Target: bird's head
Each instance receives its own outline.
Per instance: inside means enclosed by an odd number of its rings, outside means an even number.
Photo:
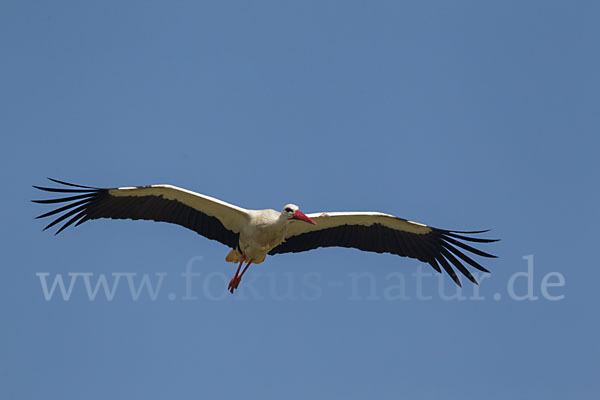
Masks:
[[[294,219],[299,220],[316,225],[316,223],[311,219],[299,210],[298,206],[293,204],[288,204],[286,205],[285,205],[282,211],[282,215],[284,215],[288,220],[292,220]]]

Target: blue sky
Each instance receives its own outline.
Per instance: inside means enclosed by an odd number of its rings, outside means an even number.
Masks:
[[[598,3],[581,1],[281,2],[36,2],[4,1],[0,6],[0,125],[2,136],[0,176],[3,182],[2,235],[0,398],[126,399],[242,397],[303,399],[317,397],[412,399],[595,398],[599,390],[597,297],[598,261],[592,251],[597,245],[599,89]],[[217,197],[248,208],[276,208],[293,201],[305,211],[379,210],[443,228],[466,229],[494,228],[490,235],[503,240],[485,248],[500,257],[485,264],[494,272],[482,280],[477,297],[471,284],[465,281],[462,300],[444,298],[457,292],[449,280],[427,275],[431,268],[409,259],[336,248],[272,257],[249,271],[235,297],[224,291],[234,266],[223,261],[228,249],[177,226],[147,222],[93,221],[54,237],[35,216],[47,209],[28,201],[41,196],[30,185],[46,183],[45,176],[101,187],[168,183]],[[72,272],[87,274],[93,284],[102,273],[113,283],[113,273],[124,273],[111,302],[101,292],[90,301],[80,274],[67,301],[57,292],[47,302],[38,273],[47,273],[48,282]],[[153,284],[166,273],[154,301],[145,290],[133,301],[127,283],[139,283],[145,273]],[[184,272],[188,264],[201,276],[192,278],[194,300],[186,299]],[[565,282],[546,290],[555,300],[544,297],[541,283]],[[528,292],[528,278],[537,300],[515,300]],[[528,255],[534,255],[529,277],[514,275],[528,270]],[[404,298],[392,289],[404,278]]]

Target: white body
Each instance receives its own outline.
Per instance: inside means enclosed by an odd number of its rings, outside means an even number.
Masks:
[[[286,215],[270,208],[265,210],[247,210],[249,217],[248,222],[241,228],[239,241],[240,247],[246,258],[256,264],[261,263],[265,258],[268,252],[283,242],[287,233],[288,224],[291,222]],[[236,250],[232,250],[226,258],[227,261],[236,262],[241,261],[241,255]]]

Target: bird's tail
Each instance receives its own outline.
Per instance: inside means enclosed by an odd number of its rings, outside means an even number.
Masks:
[[[242,254],[235,249],[232,249],[227,255],[225,259],[225,261],[235,263],[239,263],[241,260],[242,262]]]

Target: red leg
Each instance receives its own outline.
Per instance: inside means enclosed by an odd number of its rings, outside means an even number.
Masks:
[[[241,274],[239,273],[243,260],[238,267],[236,274],[232,279],[228,287],[228,289],[233,295],[234,290],[238,288],[240,282],[242,277],[252,262],[252,260],[249,260],[247,264]]]
[[[243,259],[242,259],[239,264],[235,275],[236,277],[240,272],[241,267],[244,261]]]
[[[244,257],[242,255],[242,259],[239,264],[236,272],[234,276],[231,280],[229,284],[228,289],[232,293],[239,283],[239,279],[241,279],[241,276],[239,275],[241,267],[244,261]]]
[[[252,262],[252,260],[250,260],[247,264],[244,269],[240,275],[240,281],[241,279],[241,278],[247,270],[250,265]]]

